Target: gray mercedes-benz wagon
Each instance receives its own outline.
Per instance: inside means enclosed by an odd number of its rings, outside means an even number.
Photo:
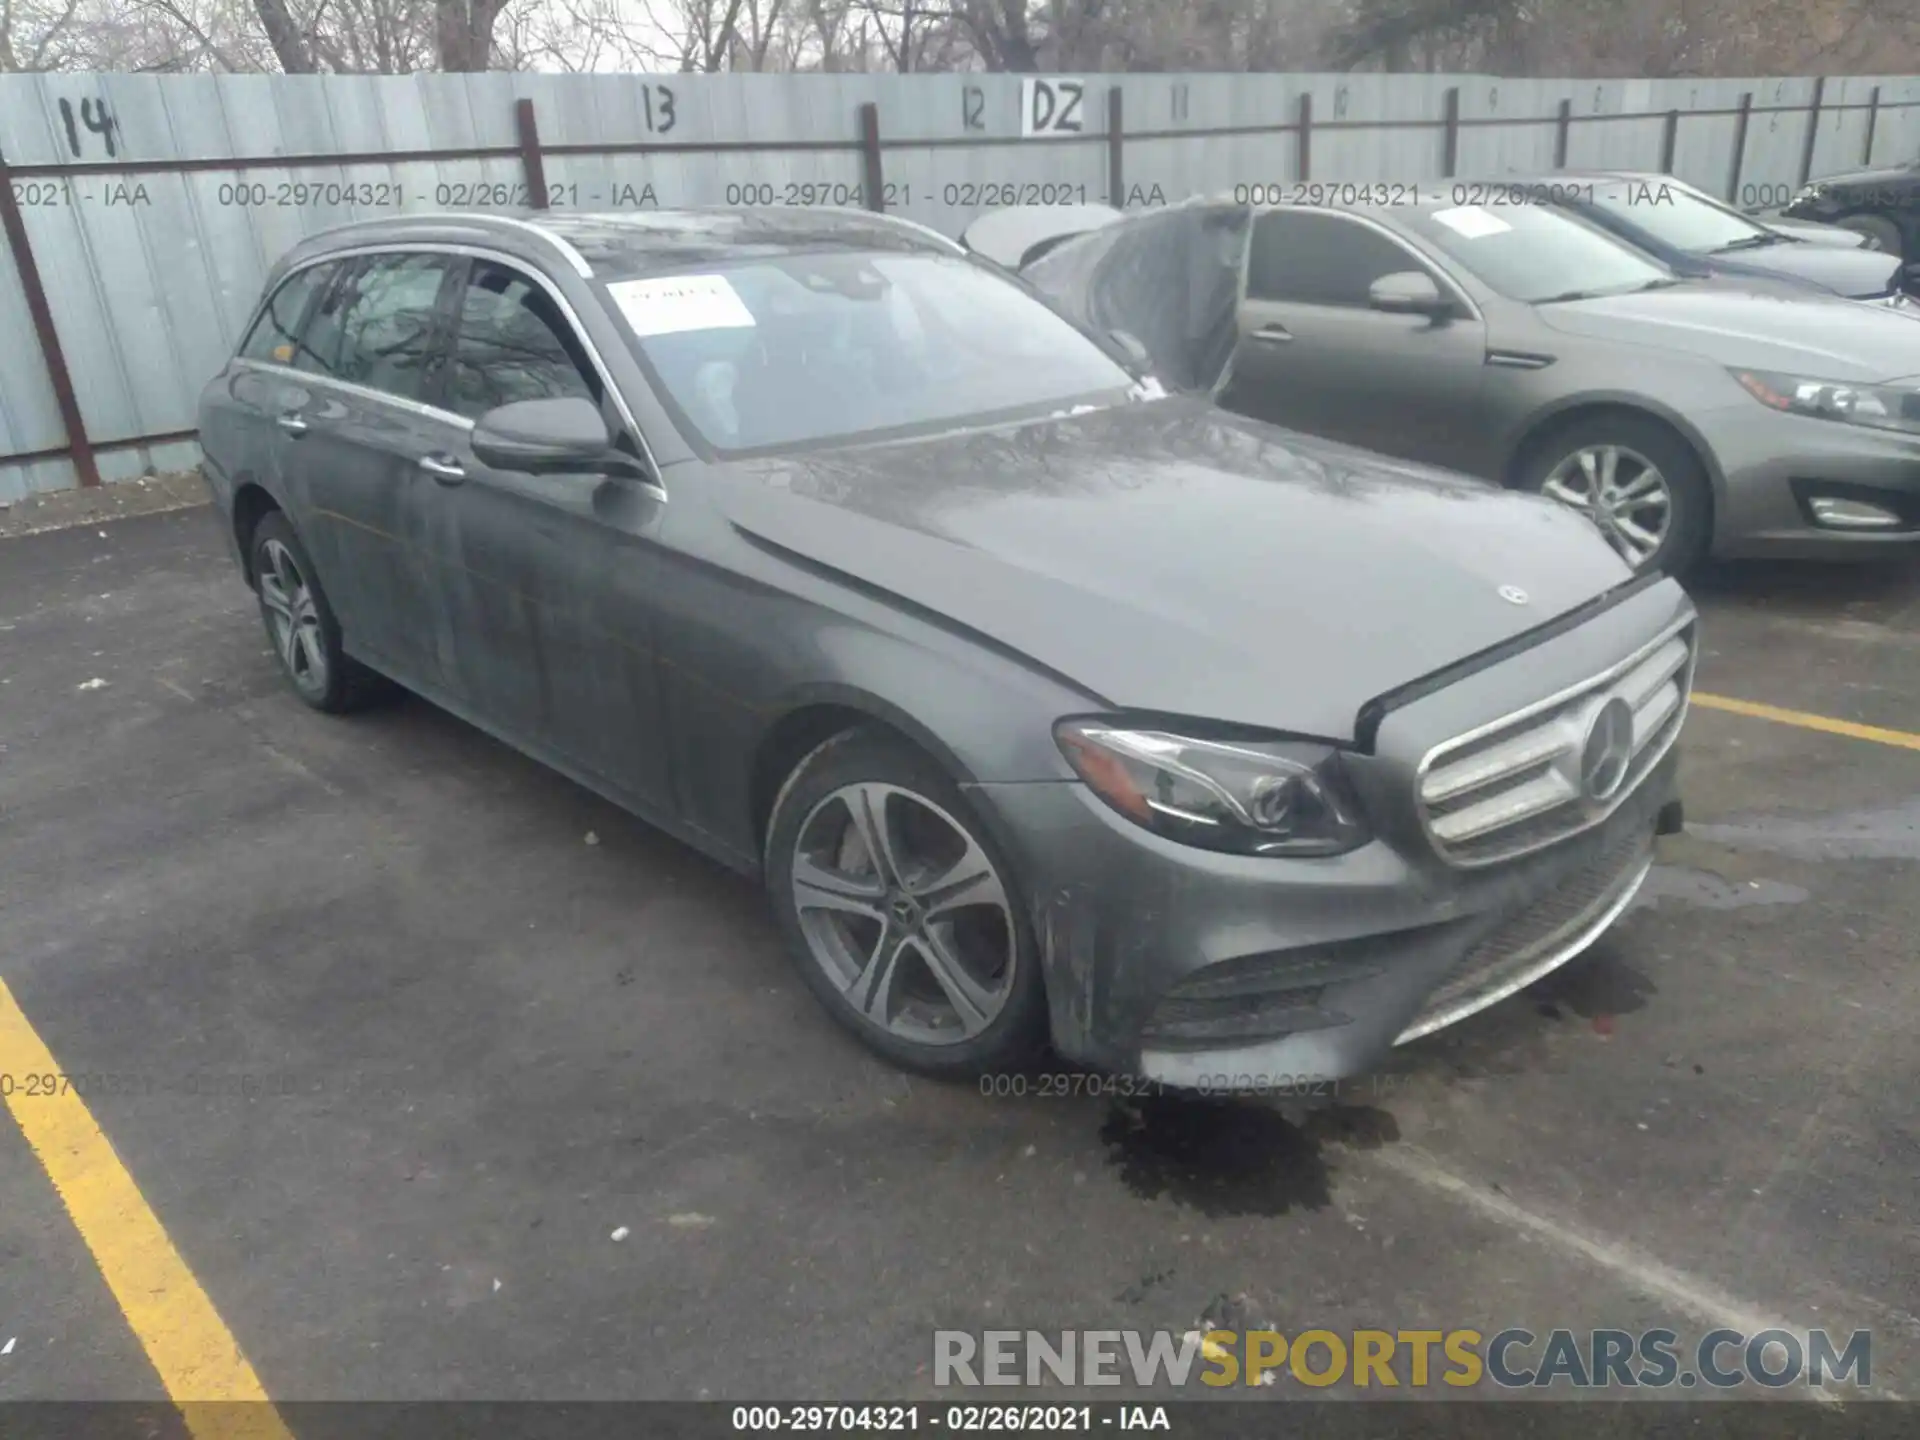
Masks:
[[[1158,389],[1118,344],[1079,329],[1017,281],[921,226],[856,212],[732,211],[597,217],[446,215],[357,224],[301,243],[275,268],[235,358],[206,389],[199,418],[207,480],[292,691],[316,710],[345,711],[398,682],[764,884],[799,969],[826,1008],[882,1055],[934,1074],[975,1075],[1020,1062],[1049,1036],[1066,1058],[1172,1085],[1240,1090],[1336,1079],[1525,985],[1590,944],[1627,906],[1648,868],[1655,834],[1678,825],[1674,751],[1693,671],[1695,610],[1674,580],[1634,572],[1580,516],[1550,502],[1301,436]]]

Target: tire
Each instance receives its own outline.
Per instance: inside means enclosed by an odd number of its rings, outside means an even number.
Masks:
[[[816,748],[796,766],[775,801],[769,821],[764,872],[768,893],[790,954],[819,1002],[868,1048],[903,1069],[940,1079],[963,1080],[1029,1063],[1044,1048],[1048,1013],[1039,953],[1013,871],[954,783],[929,758],[889,733],[865,728],[847,731]],[[866,815],[877,816],[888,837],[884,862],[876,866]]]
[[[1677,577],[1688,573],[1704,554],[1712,536],[1712,489],[1706,470],[1693,448],[1669,426],[1648,416],[1624,412],[1592,415],[1552,429],[1526,447],[1516,469],[1515,488],[1547,496],[1589,516],[1601,533],[1636,570],[1658,570]],[[1664,526],[1649,549],[1641,542],[1652,533],[1659,506],[1630,503],[1641,482],[1642,467],[1650,466],[1666,496]],[[1614,486],[1629,499],[1595,510],[1590,501],[1595,479],[1605,480],[1605,455],[1615,453]],[[1593,457],[1593,473],[1588,472],[1582,455]]]
[[[1878,215],[1862,214],[1847,217],[1836,222],[1839,226],[1864,236],[1870,248],[1904,259],[1904,247],[1900,230],[1892,221]]]
[[[359,709],[391,693],[389,683],[343,653],[339,625],[309,556],[283,512],[274,509],[262,517],[249,538],[250,565],[263,622],[279,668],[295,695],[315,711],[337,714]]]

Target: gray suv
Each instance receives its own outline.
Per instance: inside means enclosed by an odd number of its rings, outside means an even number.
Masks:
[[[1227,1090],[1304,1088],[1372,1067],[1386,1050],[1488,1005],[1581,951],[1624,910],[1649,867],[1654,834],[1679,824],[1674,751],[1693,673],[1695,611],[1675,582],[1633,573],[1583,522],[1556,506],[1297,435],[1161,390],[1006,275],[920,227],[854,212],[738,211],[603,217],[426,216],[358,225],[303,242],[275,269],[236,356],[203,394],[205,479],[292,692],[317,711],[342,712],[404,685],[762,884],[803,979],[837,1020],[890,1060],[936,1075],[978,1076],[1024,1062],[1048,1036],[1067,1058],[1168,1085]]]

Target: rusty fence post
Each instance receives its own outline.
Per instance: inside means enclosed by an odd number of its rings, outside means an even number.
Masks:
[[[1815,79],[1806,133],[1803,146],[1796,188],[1804,188],[1810,180],[1821,117],[1826,77],[1820,76]]]
[[[1117,84],[1109,87],[1107,94],[1107,131],[1106,136],[1109,204],[1116,209],[1124,209],[1124,109],[1122,88]]]
[[[549,209],[549,193],[546,181],[534,101],[529,98],[521,98],[515,102],[515,115],[519,149],[531,205],[537,209]]]
[[[66,433],[67,452],[83,487],[98,487],[102,480],[76,394],[14,188],[11,168],[0,154],[0,222],[18,274],[24,299]]]
[[[1676,109],[1667,112],[1664,122],[1660,173],[1671,175],[1674,171],[1678,132],[1681,112]]]
[[[1735,132],[1731,152],[1730,169],[1727,184],[1726,203],[1737,206],[1753,98],[1751,91],[1741,95],[1736,114]]]
[[[1554,163],[1556,170],[1564,170],[1567,164],[1570,132],[1572,101],[1564,97],[1559,103],[1556,126]]]
[[[1881,87],[1877,85],[1871,88],[1861,162],[1863,166],[1871,164],[1877,125],[1877,118],[1880,101]]]
[[[1445,93],[1444,99],[1443,136],[1443,177],[1450,179],[1455,178],[1457,169],[1460,120],[1460,92],[1458,87],[1450,87]]]
[[[1304,182],[1311,179],[1311,146],[1313,119],[1312,96],[1310,91],[1299,96],[1297,144],[1298,175],[1297,179]]]
[[[864,102],[859,108],[863,170],[863,186],[866,208],[877,213],[886,213],[883,160],[877,102]]]

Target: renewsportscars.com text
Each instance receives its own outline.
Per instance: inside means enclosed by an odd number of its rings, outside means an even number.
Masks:
[[[1689,1341],[1673,1330],[1555,1329],[1542,1335],[1516,1326],[1488,1334],[1472,1329],[1306,1330],[1290,1335],[1271,1330],[1188,1332],[1095,1330],[1046,1333],[1033,1331],[935,1332],[933,1376],[937,1387],[1073,1385],[1271,1386],[1285,1381],[1320,1389],[1346,1381],[1359,1388],[1472,1387],[1487,1382],[1502,1388],[1694,1388],[1871,1386],[1871,1332],[1854,1330],[1838,1341],[1825,1330],[1708,1331]]]

